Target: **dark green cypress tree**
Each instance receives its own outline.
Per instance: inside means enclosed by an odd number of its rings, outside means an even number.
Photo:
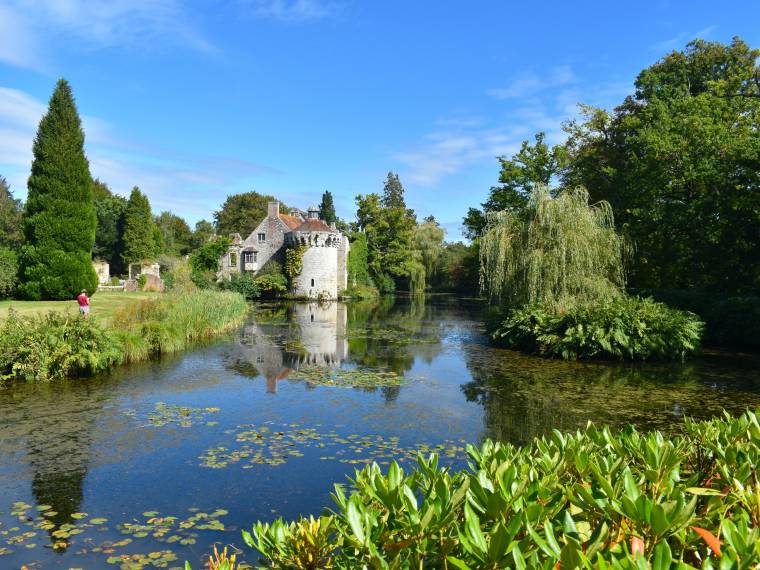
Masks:
[[[94,293],[98,283],[97,275],[92,265],[91,254],[94,243],[97,220],[93,200],[92,183],[88,161],[84,153],[84,134],[70,86],[62,78],[57,84],[49,103],[48,111],[40,122],[33,146],[33,159],[24,216],[24,231],[26,244],[22,249],[20,264],[20,293],[30,299],[72,299],[82,288]]]
[[[149,201],[146,195],[142,193],[138,187],[134,187],[130,195],[125,214],[124,231],[122,239],[123,247],[122,255],[124,264],[153,260],[158,253],[154,228],[154,224]]]
[[[337,218],[332,195],[330,191],[325,191],[322,196],[321,205],[320,203],[319,212],[320,218],[329,224],[337,222]]]

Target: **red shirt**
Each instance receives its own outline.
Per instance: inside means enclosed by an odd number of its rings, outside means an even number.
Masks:
[[[77,298],[80,307],[87,306],[89,306],[89,298],[84,294],[80,294]]]

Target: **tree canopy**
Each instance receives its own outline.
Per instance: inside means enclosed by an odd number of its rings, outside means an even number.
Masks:
[[[260,194],[254,191],[232,195],[227,197],[220,210],[214,212],[213,216],[217,233],[221,236],[227,236],[233,233],[238,233],[245,239],[267,215],[268,202],[278,200],[273,196]],[[287,212],[288,208],[284,203],[280,203],[280,212]]]
[[[552,197],[547,185],[536,185],[531,192],[526,210],[520,213],[506,210],[489,214],[486,229],[480,241],[481,283],[483,290],[493,301],[513,308],[532,303],[541,303],[561,311],[577,303],[608,300],[619,295],[625,284],[623,257],[626,252],[626,242],[615,230],[613,214],[610,205],[604,201],[590,206],[588,193],[583,188],[567,189]]]
[[[533,187],[538,184],[549,186],[553,178],[559,174],[564,161],[565,151],[560,145],[550,148],[545,142],[545,133],[540,132],[535,135],[535,142],[523,141],[521,148],[512,158],[498,157],[500,165],[499,186],[491,187],[488,199],[481,205],[481,209],[470,208],[463,223],[467,237],[473,239],[479,236],[485,228],[487,215],[491,212],[507,211],[519,211],[526,207],[529,195]]]
[[[148,198],[136,185],[130,195],[124,218],[123,247],[122,258],[125,265],[142,261],[153,260],[160,252],[160,248],[156,238],[161,236],[159,231],[157,236]]]
[[[23,241],[22,222],[22,205],[20,200],[14,198],[13,194],[5,178],[0,175],[0,247],[4,247],[16,249],[20,247]]]
[[[49,103],[48,110],[40,122],[33,146],[33,157],[24,217],[25,244],[22,249],[20,263],[21,283],[20,292],[29,299],[71,299],[82,289],[95,291],[98,281],[91,260],[97,222],[89,164],[84,152],[84,133],[70,86],[62,78],[57,84]]]
[[[333,200],[333,197],[330,191],[325,191],[322,196],[321,202],[319,208],[319,214],[320,218],[329,224],[336,223],[338,219],[336,213]]]
[[[593,200],[607,200],[615,210],[618,227],[632,238],[636,248],[631,267],[631,284],[638,287],[661,288],[693,288],[734,294],[755,291],[760,287],[760,140],[760,70],[757,64],[760,53],[736,37],[729,45],[699,40],[689,43],[683,51],[674,51],[643,71],[637,76],[634,93],[612,112],[584,106],[584,120],[568,123],[567,164],[562,176],[565,186],[585,185]]]

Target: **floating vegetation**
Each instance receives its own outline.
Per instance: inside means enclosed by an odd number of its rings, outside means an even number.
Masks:
[[[196,424],[204,424],[210,426],[216,425],[219,422],[213,421],[207,421],[207,415],[217,413],[221,410],[216,407],[211,407],[197,408],[172,404],[167,404],[163,402],[157,402],[153,411],[147,415],[147,423],[144,427],[152,426],[155,427],[163,427],[169,425],[177,425],[184,428],[188,428]],[[131,409],[124,412],[131,417],[137,417],[137,410]]]
[[[140,570],[148,566],[159,568],[167,568],[170,563],[177,560],[176,554],[170,550],[164,550],[160,551],[156,551],[145,554],[136,553],[134,554],[123,554],[116,556],[109,556],[105,561],[110,564],[118,564],[122,570]]]
[[[17,518],[18,522],[8,527],[0,520],[0,541],[4,541],[4,545],[0,544],[0,556],[8,556],[21,549],[30,551],[42,546],[58,551],[66,551],[78,540],[78,549],[73,553],[80,556],[97,553],[108,557],[105,562],[116,565],[125,570],[139,570],[146,567],[165,568],[178,559],[176,554],[168,548],[146,553],[123,552],[124,548],[134,544],[136,540],[145,539],[154,542],[187,546],[195,545],[203,531],[227,531],[226,525],[220,519],[228,514],[227,510],[221,508],[206,513],[197,508],[189,508],[187,517],[162,516],[159,511],[146,511],[138,518],[116,525],[116,530],[127,536],[119,541],[111,540],[100,542],[96,539],[96,535],[113,529],[107,528],[108,519],[104,517],[91,517],[85,512],[76,512],[70,515],[70,522],[57,525],[48,519],[58,514],[48,505],[33,506],[23,502],[14,502],[9,511],[10,515]],[[47,532],[50,538],[41,539],[44,535],[40,530]]]
[[[386,370],[374,370],[366,368],[355,368],[349,369],[337,368],[321,365],[306,365],[289,374],[289,379],[302,380],[317,385],[344,387],[371,387],[398,386],[405,382],[404,377],[392,371]]]
[[[319,433],[315,429],[301,427],[296,424],[277,426],[268,425],[258,426],[247,424],[226,432],[235,435],[235,447],[220,446],[209,449],[199,458],[203,467],[218,469],[241,463],[243,469],[250,469],[257,465],[280,466],[292,458],[302,457],[305,449],[321,449],[320,460],[335,461],[351,464],[366,464],[374,462],[387,465],[392,459],[399,462],[416,459],[417,455],[434,452],[453,461],[466,459],[465,440],[456,441],[449,440],[433,445],[422,443],[409,447],[402,447],[399,437],[384,437],[378,434],[342,436],[334,431]]]
[[[348,335],[350,339],[358,339],[362,338],[370,340],[380,341],[384,344],[403,345],[434,343],[440,342],[436,336],[424,336],[418,331],[412,331],[401,329],[380,328],[372,327],[364,327],[362,328],[352,328]]]

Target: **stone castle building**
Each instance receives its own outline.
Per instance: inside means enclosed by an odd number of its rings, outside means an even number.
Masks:
[[[299,296],[313,298],[336,299],[347,286],[347,264],[350,241],[333,224],[329,225],[320,219],[317,207],[311,207],[306,214],[296,209],[289,214],[279,213],[279,202],[269,202],[267,215],[244,241],[239,234],[231,234],[232,242],[227,253],[220,258],[217,279],[231,279],[234,274],[249,273],[255,275],[271,258],[283,264],[286,248],[302,245],[308,246],[302,258],[302,271],[294,280],[291,293]]]

